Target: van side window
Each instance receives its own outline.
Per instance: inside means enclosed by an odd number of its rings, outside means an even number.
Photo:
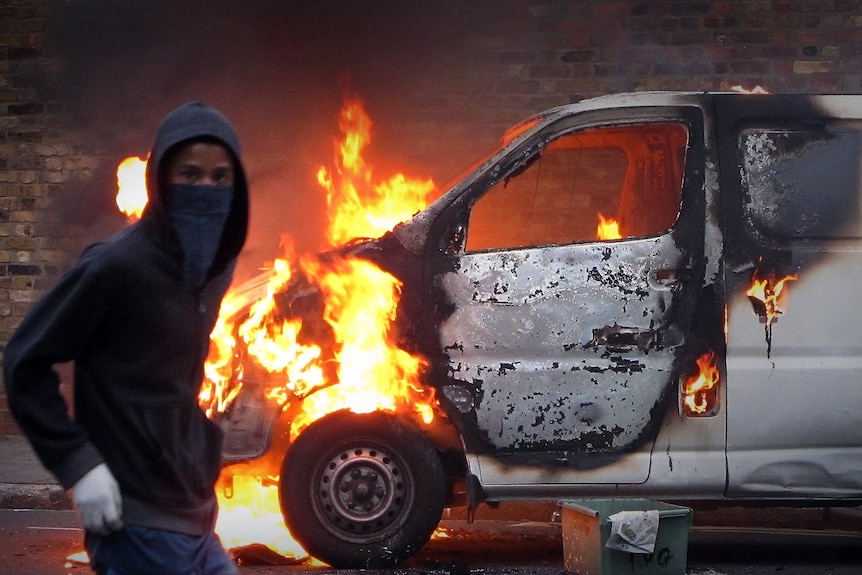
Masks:
[[[679,212],[688,134],[685,124],[673,122],[650,123],[596,128],[565,134],[546,145],[525,169],[501,180],[476,202],[470,215],[467,232],[466,251],[521,248],[659,235],[672,227]]]
[[[837,129],[792,130],[763,128],[746,129],[740,132],[738,142],[742,158],[745,216],[750,226],[763,235],[777,239],[838,239],[862,237],[862,165],[862,132],[844,127]]]
[[[550,142],[522,171],[517,169],[486,192],[473,206],[468,223],[466,246],[467,252],[499,249],[510,249],[659,235],[673,226],[679,211],[689,129],[684,124],[673,122],[647,123],[594,128],[566,134]]]

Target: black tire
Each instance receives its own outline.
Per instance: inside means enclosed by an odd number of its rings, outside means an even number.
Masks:
[[[440,520],[445,500],[445,480],[440,459],[432,444],[413,424],[386,413],[355,414],[340,410],[317,421],[301,433],[288,450],[282,466],[279,487],[281,510],[288,528],[305,550],[314,557],[336,568],[386,568],[400,563],[421,549],[429,539]]]

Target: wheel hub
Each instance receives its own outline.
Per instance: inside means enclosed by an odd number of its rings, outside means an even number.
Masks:
[[[321,469],[316,485],[316,508],[328,530],[342,537],[364,539],[379,535],[398,523],[410,502],[411,496],[408,489],[410,478],[404,475],[406,468],[398,458],[377,448],[367,447],[352,447],[334,452]]]

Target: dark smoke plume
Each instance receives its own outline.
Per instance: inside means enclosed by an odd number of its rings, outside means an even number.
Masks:
[[[86,135],[86,144],[106,158],[104,173],[96,174],[90,190],[74,192],[99,198],[95,203],[76,198],[70,205],[94,204],[111,211],[115,190],[114,167],[124,156],[146,154],[157,123],[168,111],[188,100],[201,99],[221,109],[233,120],[239,132],[253,193],[252,218],[254,229],[244,259],[251,267],[278,255],[281,233],[292,235],[300,252],[321,248],[325,198],[314,180],[317,166],[332,162],[332,139],[338,137],[337,117],[345,89],[363,99],[375,125],[375,144],[384,138],[388,126],[401,126],[410,115],[405,103],[415,77],[439,50],[450,45],[453,29],[446,15],[452,6],[407,0],[381,0],[353,2],[327,0],[308,2],[270,0],[243,2],[220,0],[97,1],[69,1],[57,8],[49,30],[50,50],[61,63],[64,105],[76,128]],[[411,145],[407,142],[391,142],[392,149]]]

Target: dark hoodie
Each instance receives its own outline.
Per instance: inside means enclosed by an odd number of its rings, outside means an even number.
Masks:
[[[106,462],[121,487],[124,523],[200,535],[212,529],[217,507],[213,489],[220,470],[221,430],[202,413],[197,401],[209,340],[222,298],[230,283],[237,256],[245,241],[248,222],[248,191],[236,134],[224,115],[198,101],[174,109],[161,123],[148,161],[147,180],[149,202],[141,219],[106,241],[89,247],[56,287],[34,306],[6,346],[4,372],[9,407],[46,468],[68,489],[97,464]],[[232,152],[236,166],[233,202],[217,255],[202,288],[193,288],[184,283],[182,253],[164,210],[165,156],[176,144],[203,137],[223,142]],[[75,422],[70,419],[58,389],[59,381],[53,365],[75,360]]]

